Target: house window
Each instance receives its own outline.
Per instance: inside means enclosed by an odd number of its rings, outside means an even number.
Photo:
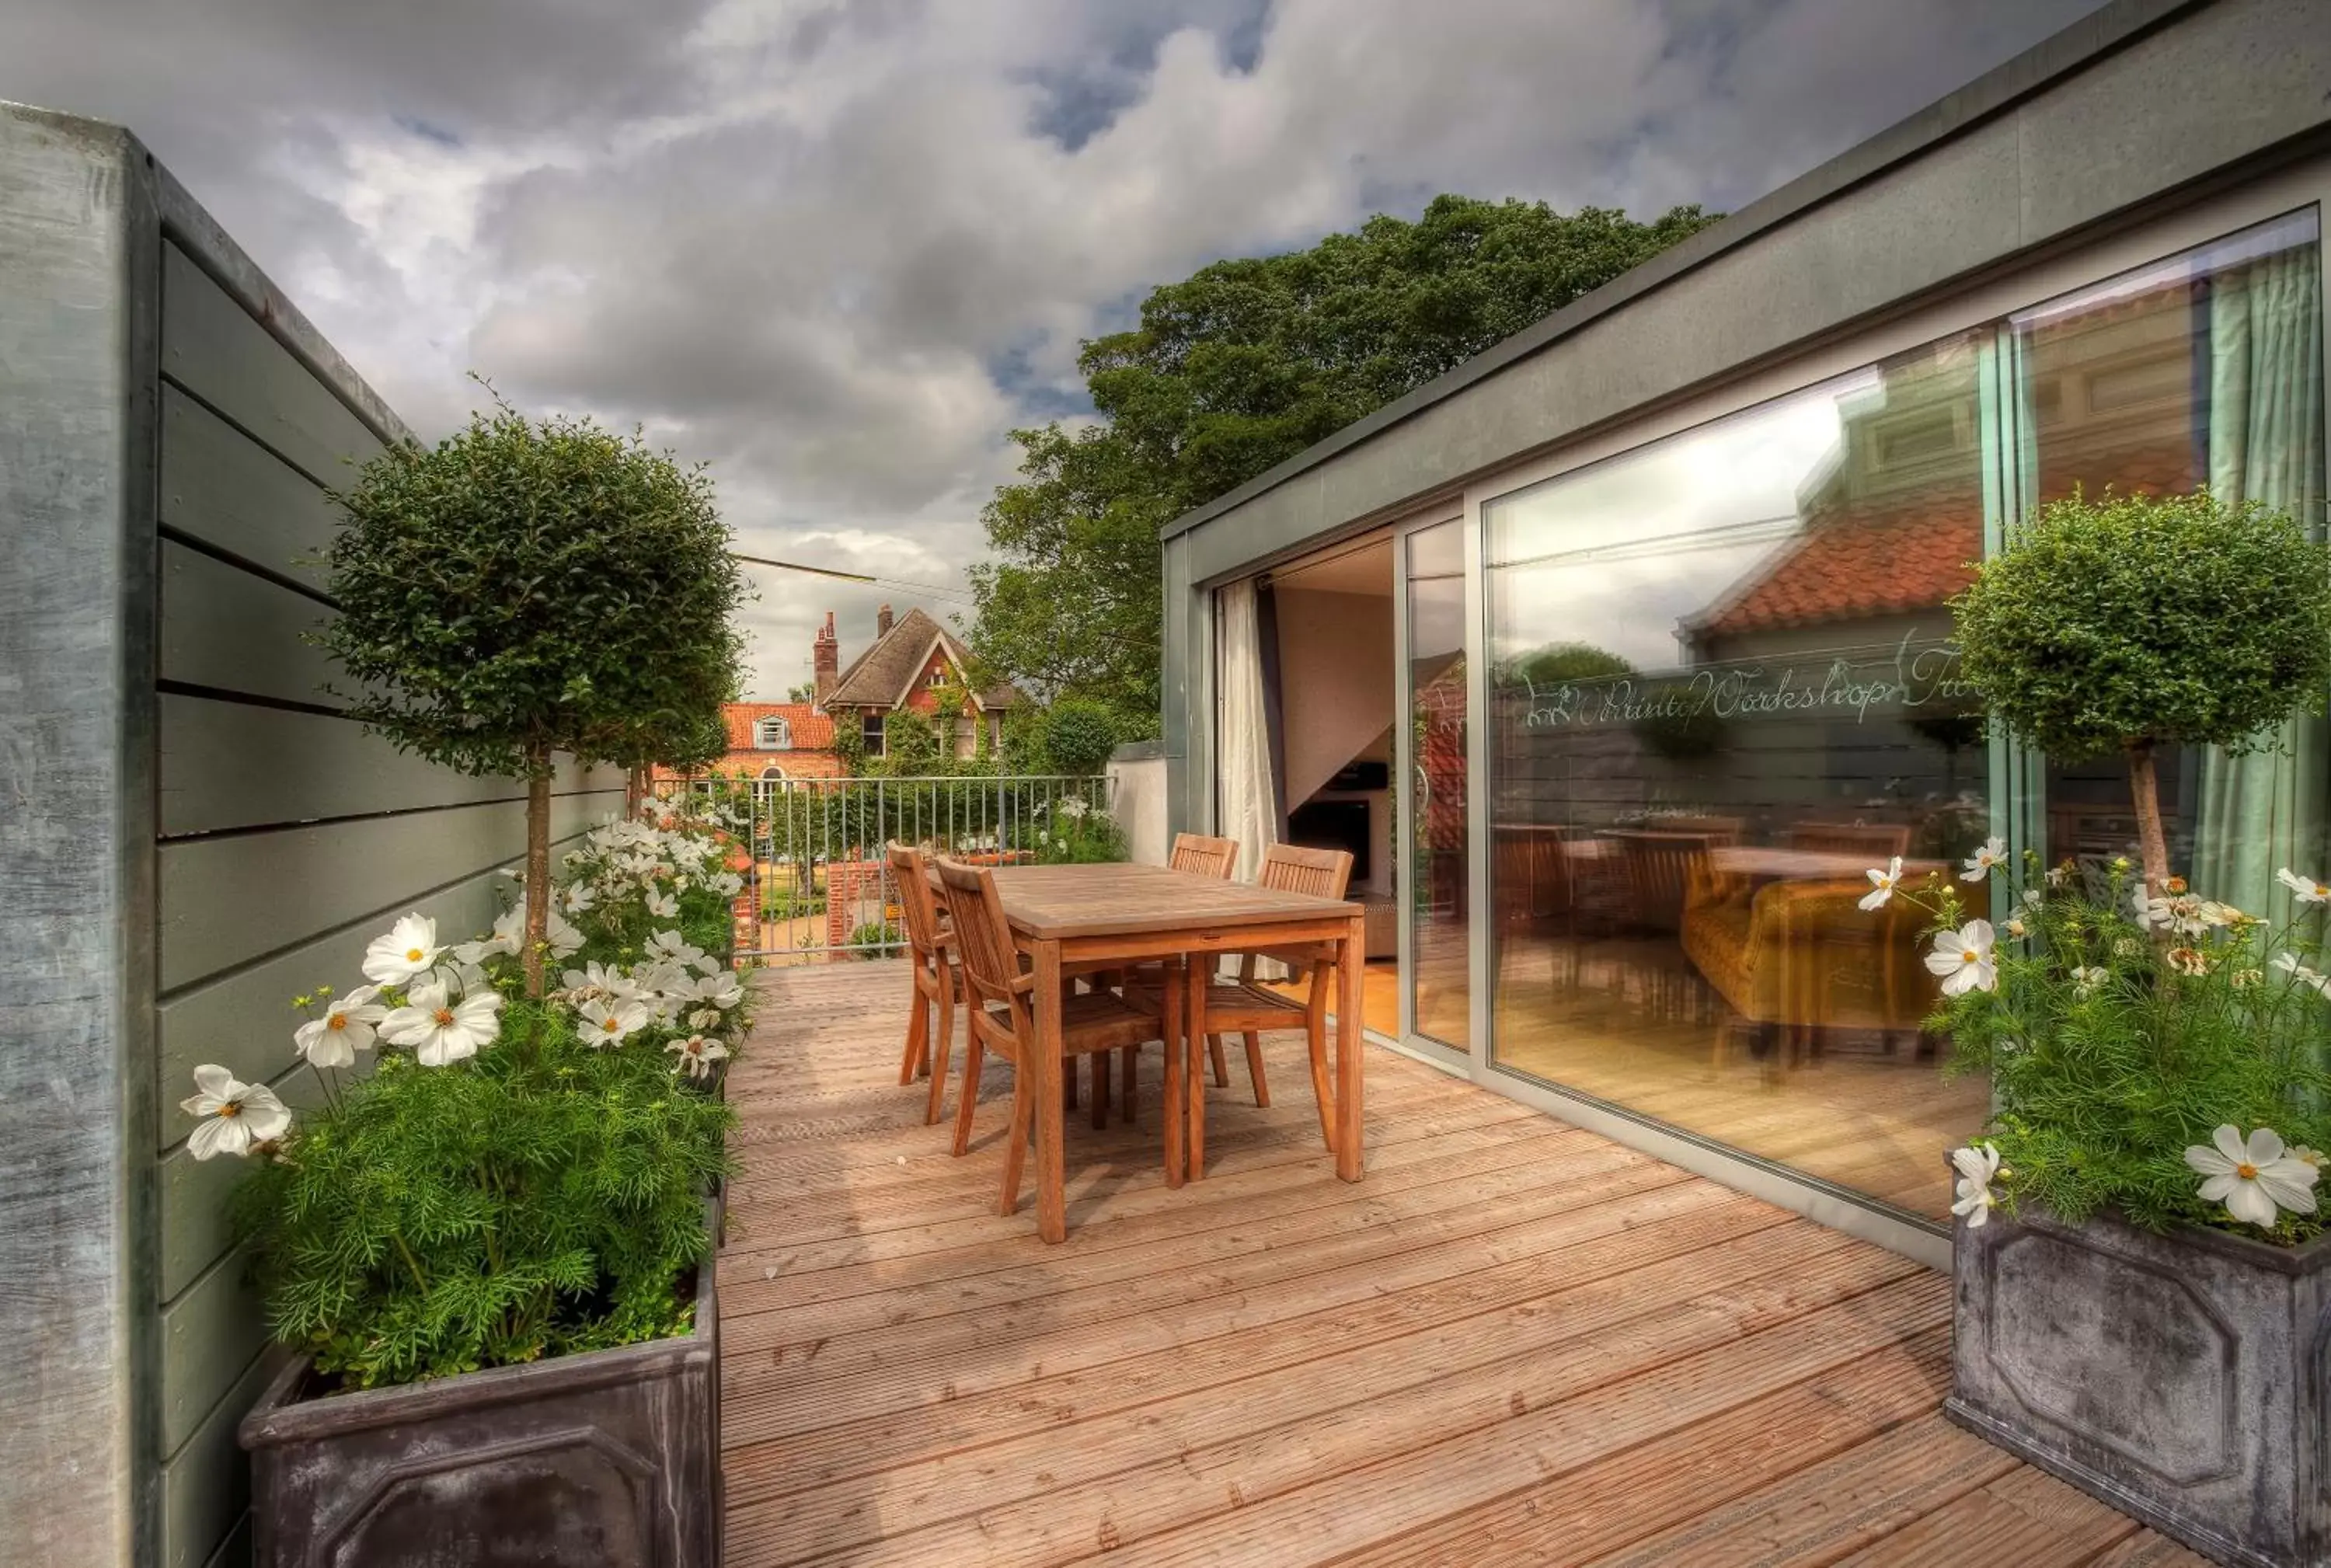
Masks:
[[[790,749],[792,745],[789,722],[785,717],[766,717],[757,720],[755,726],[755,746],[756,749],[766,750]]]
[[[967,713],[957,717],[954,724],[954,755],[959,759],[968,760],[975,756],[977,745],[977,727],[975,717]]]
[[[935,690],[943,687],[947,683],[948,670],[943,666],[932,670],[927,677],[927,687]]]
[[[763,768],[760,777],[766,781],[782,780],[786,776],[782,767],[773,765]]]
[[[868,712],[863,715],[861,731],[864,753],[872,758],[885,755],[884,716],[879,712]]]

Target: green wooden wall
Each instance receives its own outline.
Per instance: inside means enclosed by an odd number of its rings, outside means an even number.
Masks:
[[[247,1558],[247,1478],[234,1428],[276,1363],[224,1219],[240,1161],[193,1162],[183,1146],[191,1123],[177,1108],[198,1062],[217,1061],[243,1079],[269,1081],[295,1108],[316,1100],[315,1075],[292,1055],[290,997],[322,982],[352,986],[365,945],[397,914],[418,909],[456,934],[483,931],[523,841],[523,785],[462,776],[401,754],[342,716],[321,685],[332,677],[328,660],[300,639],[331,615],[317,564],[336,521],[324,492],[381,446],[381,436],[172,237],[161,242],[158,550],[156,1046],[158,1371],[161,1559],[166,1568],[202,1568]],[[568,839],[622,805],[621,772],[568,767],[556,784],[554,839]]]

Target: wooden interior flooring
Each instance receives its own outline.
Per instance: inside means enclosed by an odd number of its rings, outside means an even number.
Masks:
[[[1238,1052],[1208,1108],[1209,1176],[1176,1192],[1161,1179],[1157,1052],[1147,1051],[1137,1126],[1095,1132],[1083,1107],[1068,1120],[1069,1240],[1040,1244],[1028,1193],[1013,1217],[994,1213],[1010,1069],[987,1076],[973,1151],[958,1161],[896,1074],[909,976],[887,961],[785,968],[761,974],[757,1025],[728,1084],[741,1121],[720,1279],[728,1563],[747,1568],[788,1563],[1030,1564],[1088,1561],[1168,1564],[1934,1563],[2194,1568],[2200,1560],[1943,1421],[1950,1311],[1945,1277],[1381,1050],[1368,1051],[1366,1179],[1341,1184],[1319,1141],[1298,1035],[1267,1039],[1272,1107],[1255,1107]]]

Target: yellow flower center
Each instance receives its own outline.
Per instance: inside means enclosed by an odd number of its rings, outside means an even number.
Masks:
[[[233,1118],[242,1115],[243,1106],[237,1101],[227,1101],[221,1105],[217,1113],[223,1118]]]
[[[435,1022],[440,1027],[451,1026],[454,1022],[454,1013],[450,1008],[439,1008],[433,1014]]]
[[[2238,1163],[2235,1168],[2235,1174],[2242,1180],[2255,1180],[2259,1174],[2257,1167],[2248,1163]]]
[[[619,1022],[616,1019],[609,1018],[603,1022],[603,1028],[604,1031],[612,1034],[619,1031]]]
[[[1962,955],[1963,962],[1969,964],[1978,963],[1981,957],[1980,951],[1969,948],[1964,951]]]
[[[2319,882],[2313,885],[2313,892],[2316,898],[2331,899],[2331,887]]]
[[[424,959],[424,950],[416,947],[407,949],[406,956],[408,963],[420,964]]]
[[[347,1022],[346,1014],[339,1012],[332,1012],[327,1019],[327,1027],[328,1031],[338,1031],[346,1028]]]

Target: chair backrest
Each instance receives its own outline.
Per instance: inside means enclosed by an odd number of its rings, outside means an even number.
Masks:
[[[1714,844],[1706,833],[1636,830],[1613,830],[1606,836],[1619,845],[1626,884],[1626,918],[1636,927],[1672,932],[1679,927],[1686,891]]]
[[[1907,853],[1911,832],[1907,824],[1887,824],[1801,822],[1788,832],[1789,847],[1801,850],[1861,856],[1882,861],[1890,857]]]
[[[1354,859],[1348,851],[1316,849],[1276,842],[1267,847],[1257,880],[1261,887],[1340,900],[1346,895]]]
[[[1011,1011],[1013,1032],[1017,1035],[1032,1026],[1026,1012],[1026,1000],[1013,990],[1021,969],[1003,904],[994,885],[993,872],[986,868],[965,864],[943,856],[935,863],[960,957],[963,975],[974,1006],[969,1010],[975,1028],[986,1016],[987,1004],[1005,1005]]]
[[[939,918],[937,898],[928,879],[926,858],[918,848],[892,840],[886,847],[888,860],[914,958],[928,961],[938,946]]]
[[[1169,861],[1171,870],[1196,873],[1227,880],[1231,876],[1238,855],[1238,843],[1231,839],[1181,832],[1175,836]]]

